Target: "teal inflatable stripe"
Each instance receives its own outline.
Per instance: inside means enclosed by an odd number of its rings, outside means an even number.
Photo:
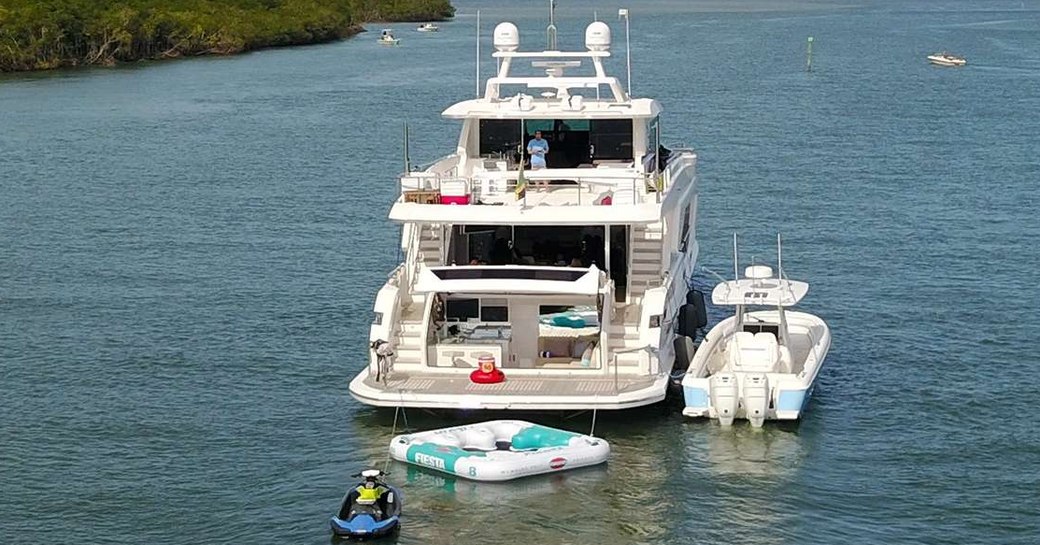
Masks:
[[[511,441],[512,448],[516,450],[528,450],[544,448],[567,446],[572,438],[580,436],[580,434],[538,425],[535,425],[524,429],[514,435]]]
[[[423,443],[410,446],[407,451],[406,456],[408,461],[418,465],[424,466],[448,472],[454,473],[456,460],[467,457],[486,457],[484,452],[472,452],[464,450],[458,447],[442,445],[431,443]]]

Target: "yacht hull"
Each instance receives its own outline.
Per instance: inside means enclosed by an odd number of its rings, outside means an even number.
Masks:
[[[765,420],[799,420],[809,403],[815,387],[815,381],[806,388],[798,389],[780,389],[776,390],[774,409],[768,411]],[[720,415],[716,408],[708,402],[710,387],[694,386],[683,386],[683,395],[686,406],[681,413],[685,416],[695,418],[704,418],[719,419]],[[736,418],[747,419],[746,411],[738,410]]]
[[[616,389],[614,379],[509,378],[503,383],[486,385],[473,383],[467,378],[429,375],[397,377],[393,375],[385,381],[376,383],[364,372],[351,382],[349,389],[351,396],[364,404],[380,407],[475,410],[558,411],[591,410],[622,410],[655,404],[665,399],[669,382],[668,374],[646,377],[620,378]]]

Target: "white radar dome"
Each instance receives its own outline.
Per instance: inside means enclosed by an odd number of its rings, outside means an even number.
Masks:
[[[598,21],[592,23],[586,28],[585,35],[585,41],[587,49],[591,51],[605,51],[609,50],[611,43],[611,32],[609,26],[603,22]]]
[[[751,279],[767,279],[772,278],[773,272],[771,267],[764,265],[752,265],[745,268],[745,277]]]
[[[517,27],[512,23],[505,22],[498,24],[495,28],[493,38],[494,47],[501,52],[515,52],[519,47],[519,32]]]

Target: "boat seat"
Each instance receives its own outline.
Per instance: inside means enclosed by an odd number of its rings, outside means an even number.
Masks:
[[[733,340],[733,349],[730,354],[732,368],[737,371],[766,373],[774,372],[780,359],[780,350],[775,336],[770,333],[758,333],[754,334],[742,331],[735,334]]]

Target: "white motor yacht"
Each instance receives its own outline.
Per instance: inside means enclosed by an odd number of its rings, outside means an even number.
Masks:
[[[957,67],[966,65],[966,60],[962,57],[961,57],[945,52],[929,55],[927,58],[930,63],[935,65],[951,67]]]
[[[797,420],[809,401],[830,345],[830,330],[823,320],[812,314],[788,310],[808,293],[808,283],[787,279],[780,264],[776,276],[771,266],[753,265],[746,268],[745,277],[720,283],[711,291],[713,304],[735,307],[735,314],[712,328],[694,353],[682,383],[685,405],[684,416],[716,418],[723,425],[730,425],[736,419],[747,419],[755,427],[762,427],[764,420]]]
[[[407,161],[389,217],[401,226],[401,252],[404,257],[375,296],[369,355],[348,389],[356,399],[368,405],[456,409],[572,410],[621,409],[657,403],[665,398],[674,361],[674,338],[681,333],[680,320],[698,251],[696,239],[696,155],[690,148],[661,146],[662,107],[655,99],[632,97],[620,80],[606,74],[604,60],[610,56],[611,34],[605,22],[593,22],[586,30],[585,51],[561,51],[552,44],[543,51],[521,51],[518,27],[504,22],[493,31],[498,73],[485,81],[483,96],[450,105],[441,115],[462,124],[455,150],[425,168],[414,171]],[[537,161],[526,151],[539,133],[548,151],[536,145]]]
[[[400,39],[394,37],[391,29],[383,29],[380,37],[378,41],[380,45],[387,45],[394,46],[399,45]]]
[[[419,32],[439,32],[439,27],[432,23],[422,23],[416,30]]]

